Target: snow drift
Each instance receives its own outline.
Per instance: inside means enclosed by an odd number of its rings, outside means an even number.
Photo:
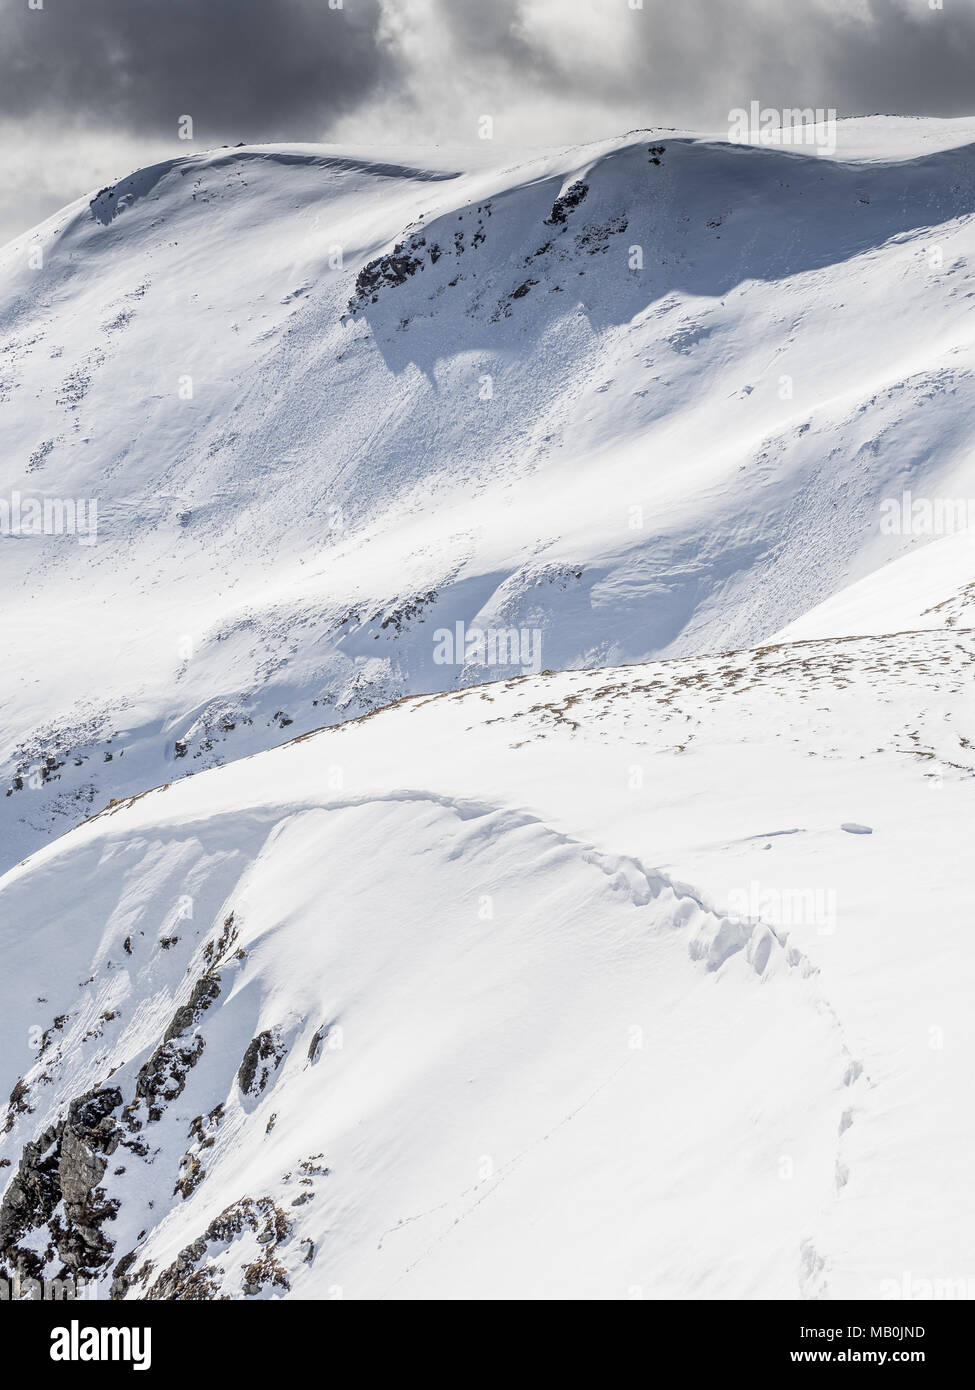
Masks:
[[[868,1298],[967,1279],[972,1223],[964,1094],[972,1056],[967,843],[975,787],[971,535],[883,525],[891,500],[971,495],[973,124],[877,120],[844,124],[835,159],[659,132],[518,159],[282,146],[214,151],[135,172],[0,251],[0,415],[5,429],[0,546],[8,643],[0,683],[0,1038],[0,1273],[91,1278],[111,1298],[435,1297]]]

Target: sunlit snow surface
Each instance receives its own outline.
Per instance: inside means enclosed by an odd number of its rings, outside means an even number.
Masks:
[[[98,538],[0,534],[6,647],[0,678],[0,868],[0,1093],[13,1097],[0,1141],[7,1255],[54,1274],[79,1259],[66,1204],[16,1217],[26,1144],[53,1132],[84,1093],[114,1090],[90,1272],[128,1297],[876,1297],[926,1281],[974,1281],[968,1090],[972,1052],[975,548],[968,535],[884,534],[880,509],[887,498],[972,496],[973,122],[842,123],[835,156],[784,152],[660,132],[533,156],[285,147],[220,150],[135,174],[0,251],[2,496],[97,499]],[[540,632],[542,674],[437,663],[434,633],[457,623]],[[413,242],[416,267],[399,282],[357,295],[362,266]]]

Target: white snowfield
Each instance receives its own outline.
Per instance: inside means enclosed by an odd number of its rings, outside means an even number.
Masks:
[[[912,1280],[969,1278],[972,1228],[968,1086],[973,1048],[970,857],[963,852],[975,805],[974,635],[931,632],[767,648],[756,652],[517,680],[450,695],[419,698],[112,807],[10,872],[0,886],[4,1084],[15,1096],[0,1152],[12,1162],[82,1094],[115,1087],[114,1138],[95,1211],[119,1204],[88,1248],[113,1241],[105,1279],[121,1259],[129,1296],[502,1297],[877,1297]],[[7,1240],[53,1269],[71,1243],[63,1199],[50,1220],[41,1209]]]
[[[113,1298],[879,1298],[975,1296],[969,1084],[974,1053],[971,838],[975,801],[975,544],[959,519],[975,490],[970,259],[975,253],[975,122],[841,122],[835,155],[782,151],[658,131],[500,164],[489,149],[458,154],[264,147],[214,151],[136,173],[0,251],[1,574],[8,642],[0,678],[0,751],[10,790],[0,806],[0,1117],[0,1275],[86,1277]],[[35,534],[28,499],[96,502],[97,529]],[[515,633],[518,644],[466,661],[470,631]]]
[[[741,145],[660,131],[525,158],[491,151],[344,151],[312,146],[222,149],[139,171],[0,250],[0,563],[7,641],[0,685],[0,831],[0,868],[13,863],[117,797],[373,709],[399,697],[542,669],[578,668],[737,648],[766,640],[846,588],[910,554],[927,573],[934,604],[958,598],[955,563],[941,582],[939,529],[882,530],[885,502],[974,498],[971,256],[975,256],[975,123],[881,119],[839,123],[835,155]],[[458,626],[525,639],[481,652],[434,639]],[[34,534],[32,506],[48,500],[50,532]]]

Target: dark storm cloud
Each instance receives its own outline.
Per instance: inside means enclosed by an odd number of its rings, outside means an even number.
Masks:
[[[970,0],[944,0],[944,9],[931,11],[923,0],[905,4],[890,0],[871,0],[869,23],[838,37],[829,54],[829,72],[846,103],[858,111],[941,116],[975,114],[975,4]]]
[[[27,0],[1,0],[0,11],[0,112],[7,117],[47,121],[61,117],[148,136],[171,135],[181,114],[191,114],[200,140],[314,138],[328,120],[366,99],[382,78],[389,56],[376,43],[379,0],[347,0],[342,8],[330,8],[326,0],[44,0],[42,10],[29,10]]]
[[[42,10],[28,9],[28,0],[0,0],[0,112],[19,120],[65,118],[134,135],[169,136],[180,114],[192,114],[198,140],[315,138],[341,117],[380,98],[421,110],[430,138],[451,138],[453,117],[441,89],[463,75],[478,92],[494,92],[499,102],[527,97],[625,109],[628,118],[641,109],[648,120],[715,121],[732,105],[755,96],[772,105],[830,104],[843,113],[960,114],[975,111],[975,0],[944,0],[940,11],[921,0],[643,0],[560,0],[346,0],[336,9],[326,0],[43,0]],[[424,46],[436,50],[436,61],[424,68]]]
[[[943,0],[941,8],[921,0],[645,0],[641,8],[623,0],[567,0],[561,10],[523,0],[498,0],[493,4],[439,0],[438,7],[459,61],[506,66],[513,86],[532,80],[542,95],[632,109],[641,101],[654,121],[674,120],[702,124],[725,118],[729,106],[756,98],[771,106],[831,105],[841,114],[975,115],[975,0]],[[610,26],[616,26],[622,39],[613,61],[606,60],[599,37]],[[570,22],[582,13],[590,16],[588,27]],[[564,42],[559,30],[576,37],[573,43]],[[543,23],[531,21],[544,11]]]
[[[166,155],[232,142],[337,139],[347,143],[476,142],[480,117],[490,113],[499,143],[573,143],[617,134],[641,125],[677,125],[721,132],[735,107],[833,107],[840,114],[975,115],[975,0],[944,0],[940,10],[927,0],[643,0],[495,0],[341,0],[241,0],[44,0],[39,10],[27,0],[0,0],[0,242],[97,184]],[[193,116],[193,145],[175,139],[181,115]]]

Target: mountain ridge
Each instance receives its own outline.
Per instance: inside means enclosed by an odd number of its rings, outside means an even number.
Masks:
[[[21,320],[38,301],[32,333],[8,338],[0,406],[11,437],[6,484],[26,496],[96,497],[99,540],[0,536],[0,563],[14,612],[15,658],[4,692],[5,834],[17,858],[104,799],[405,695],[505,675],[505,668],[436,665],[432,633],[468,628],[539,630],[542,664],[553,668],[643,660],[765,640],[847,582],[926,539],[876,535],[875,516],[886,491],[967,488],[971,470],[952,437],[962,438],[971,384],[961,317],[966,220],[946,223],[958,253],[927,283],[917,198],[908,203],[901,178],[909,164],[838,164],[826,156],[679,140],[662,157],[629,140],[536,157],[514,173],[491,170],[432,181],[376,178],[366,158],[226,150],[162,166],[149,191],[104,227],[85,203],[49,248],[40,271],[1,257]],[[905,245],[862,252],[855,308],[824,313],[818,270],[782,268],[782,282],[751,283],[744,273],[760,254],[772,276],[777,226],[787,229],[808,196],[778,186],[779,168],[797,171],[804,189],[841,179],[842,219],[896,229],[919,224]],[[424,266],[342,325],[357,276],[407,235],[439,246]],[[943,206],[974,203],[965,149],[924,156],[912,177],[935,182],[946,159],[965,178]],[[722,281],[744,278],[724,300],[672,291],[667,261],[686,278],[723,266]],[[856,368],[853,333],[867,309],[889,321],[880,359]],[[832,317],[850,318],[850,348],[824,370],[838,342]],[[881,211],[858,200],[857,179],[887,190]],[[590,185],[563,221],[550,222],[573,184]],[[939,448],[918,473],[918,440],[937,435]],[[903,305],[885,291],[892,272],[903,286]],[[815,253],[825,266],[837,255],[835,238]],[[361,401],[375,401],[369,427],[360,429]],[[17,782],[36,784],[27,813]]]
[[[962,837],[975,795],[973,533],[914,521],[913,498],[954,527],[973,488],[975,122],[839,122],[836,152],[797,152],[664,132],[527,155],[429,153],[227,149],[138,170],[0,250],[0,420],[5,428],[0,546],[8,650],[0,678],[0,1096],[0,1277],[80,1279],[114,1299],[519,1297],[875,1299],[963,1277],[970,1240],[968,1079],[973,1043],[967,969],[971,887]],[[28,499],[46,499],[61,528],[34,529]]]

